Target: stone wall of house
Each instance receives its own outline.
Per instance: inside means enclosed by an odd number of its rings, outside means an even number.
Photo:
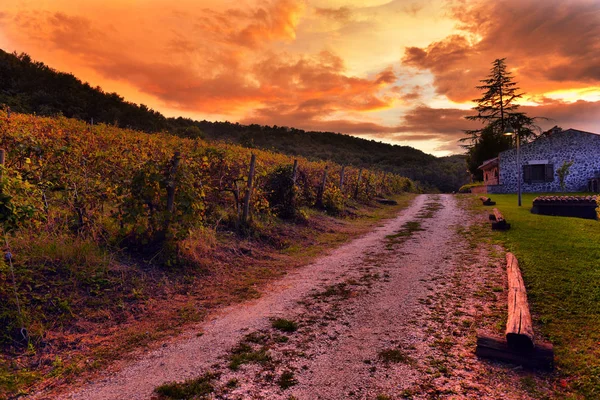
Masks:
[[[588,179],[593,177],[600,176],[600,135],[592,134],[570,129],[562,132],[556,133],[549,137],[544,137],[522,146],[520,150],[520,165],[533,164],[553,164],[554,174],[552,182],[526,183],[523,179],[523,172],[521,168],[521,189],[523,193],[532,192],[561,192],[560,181],[556,171],[567,161],[574,161],[569,170],[569,174],[565,180],[566,192],[586,191]],[[517,177],[516,148],[500,153],[499,158],[500,172],[498,185],[488,187],[488,193],[517,193]]]

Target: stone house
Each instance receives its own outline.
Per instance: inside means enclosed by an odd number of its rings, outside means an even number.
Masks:
[[[569,129],[541,137],[530,143],[522,145],[520,149],[521,181],[521,189],[523,193],[534,192],[562,192],[560,180],[556,171],[566,162],[573,162],[565,179],[565,192],[597,191],[597,184],[600,177],[600,135],[573,129]],[[498,157],[484,162],[479,168],[483,170],[488,193],[517,193],[517,172],[516,149],[512,149],[500,153]]]

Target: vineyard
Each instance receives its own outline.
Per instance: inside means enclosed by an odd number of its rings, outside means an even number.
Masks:
[[[0,186],[0,220],[3,231],[4,261],[0,267],[0,325],[2,329],[0,340],[5,352],[34,352],[47,341],[46,332],[69,329],[81,308],[96,309],[95,314],[85,316],[90,322],[108,318],[102,308],[123,307],[130,300],[144,298],[143,284],[130,277],[126,268],[117,271],[109,267],[117,257],[133,264],[138,260],[167,270],[198,268],[211,261],[202,255],[206,247],[215,245],[217,234],[267,241],[278,221],[299,225],[306,224],[315,209],[332,216],[349,217],[358,205],[373,202],[376,197],[416,191],[413,182],[404,177],[366,169],[362,170],[223,143],[211,143],[198,139],[184,139],[163,133],[150,134],[103,125],[94,125],[68,118],[46,118],[0,111],[0,148],[5,149]],[[0,386],[20,385],[11,374],[18,367],[2,361],[0,368]]]

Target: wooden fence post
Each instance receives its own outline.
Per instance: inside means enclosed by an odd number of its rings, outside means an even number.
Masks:
[[[180,162],[181,156],[178,150],[174,155],[172,161],[167,184],[167,210],[169,214],[172,214],[174,210],[174,203],[176,184],[175,180],[178,167]]]
[[[1,166],[0,173],[0,181],[3,177],[3,168],[5,164],[5,151],[4,149],[0,149],[0,168]]]
[[[3,179],[3,174],[4,170],[6,153],[4,149],[0,149],[0,181],[4,180]],[[3,189],[3,185],[0,185],[0,193],[2,193]]]
[[[297,178],[298,160],[294,160],[294,162],[292,172],[292,182],[294,186],[296,183]]]
[[[325,189],[328,171],[328,166],[326,165],[323,172],[323,178],[317,193],[317,201],[316,203],[317,207],[323,207],[323,197]]]
[[[255,154],[252,154],[251,157],[249,173],[248,177],[247,188],[244,201],[244,205],[242,218],[243,224],[247,223],[250,212],[250,202],[251,196],[253,189],[253,182],[255,171],[256,158]]]
[[[340,180],[339,185],[340,191],[343,191],[344,177],[345,169],[345,165],[343,165],[340,174]]]
[[[359,190],[361,178],[362,176],[362,168],[360,168],[358,175],[357,182],[354,194],[354,198],[357,199],[358,197]]]

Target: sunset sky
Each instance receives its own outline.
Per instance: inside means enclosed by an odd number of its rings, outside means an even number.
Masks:
[[[600,133],[600,1],[596,0],[359,0],[145,0],[3,0],[0,9],[0,49],[29,53],[33,58],[111,92],[116,91],[130,101],[145,104],[169,116],[186,116],[196,119],[225,120],[340,132],[397,144],[409,145],[439,156],[461,152],[456,141],[463,136],[462,130],[479,125],[464,120],[479,93],[474,87],[488,74],[493,59],[504,57],[524,93],[522,110],[530,115],[551,118],[540,125],[546,129],[555,125]]]

